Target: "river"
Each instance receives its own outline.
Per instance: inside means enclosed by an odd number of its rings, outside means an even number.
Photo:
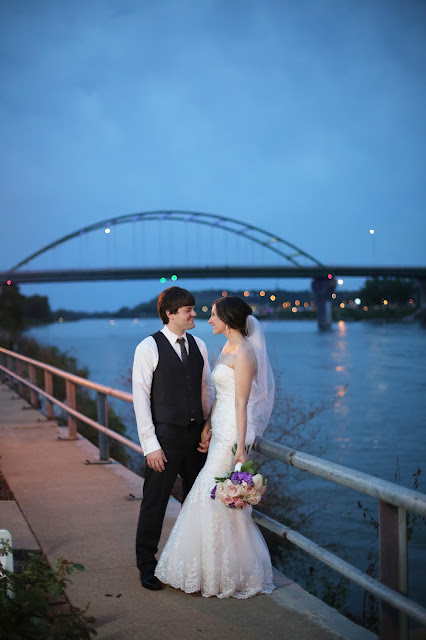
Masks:
[[[416,324],[359,322],[355,323],[338,322],[331,333],[319,333],[314,321],[264,321],[263,325],[273,369],[278,382],[274,427],[269,437],[279,435],[284,420],[289,426],[300,417],[301,412],[314,414],[310,422],[295,429],[294,435],[282,443],[292,447],[300,446],[301,439],[306,441],[305,450],[329,460],[411,488],[417,469],[426,472],[426,440],[424,433],[426,410],[426,332]],[[377,545],[377,534],[356,504],[359,499],[377,519],[377,501],[366,499],[360,494],[291,468],[288,472],[289,487],[303,496],[306,512],[311,514],[301,532],[320,544],[325,545],[362,570],[366,570],[368,551]],[[42,343],[55,345],[76,357],[79,363],[88,366],[91,380],[130,391],[129,378],[134,350],[139,341],[160,327],[159,321],[153,318],[136,321],[129,319],[108,320],[104,319],[57,323],[31,329],[30,334]],[[411,597],[426,606],[425,570],[426,550],[426,525],[422,520],[416,524],[409,546],[409,577]],[[207,320],[197,320],[195,333],[206,341],[211,362],[215,361],[223,344],[223,336],[213,336]],[[276,559],[284,572],[304,586],[311,588],[308,562],[300,575],[300,562],[295,569],[287,565],[285,560]],[[138,440],[131,408],[127,406],[118,410],[126,421],[129,437]],[[348,603],[359,610],[361,591],[349,588]],[[426,492],[426,488],[421,474],[419,491]],[[291,575],[292,570],[299,571],[299,575]]]

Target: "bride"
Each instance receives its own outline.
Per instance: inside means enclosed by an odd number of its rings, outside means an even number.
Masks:
[[[157,565],[155,575],[163,582],[189,593],[200,591],[203,596],[247,598],[260,593],[270,593],[273,589],[271,560],[265,541],[251,517],[251,509],[230,509],[209,496],[215,484],[215,477],[223,477],[238,463],[247,461],[246,445],[253,444],[255,437],[262,434],[269,420],[273,405],[274,383],[260,323],[252,316],[252,309],[242,298],[227,296],[214,301],[209,322],[215,334],[224,334],[227,340],[212,374],[216,395],[211,414],[202,432],[200,450],[208,450],[207,460],[185,501]],[[236,451],[234,456],[231,449],[236,443]]]

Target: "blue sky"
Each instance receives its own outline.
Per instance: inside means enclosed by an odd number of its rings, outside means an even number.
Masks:
[[[1,200],[0,269],[7,269],[32,252],[66,234],[97,221],[138,211],[180,209],[208,212],[250,222],[290,241],[326,264],[388,264],[425,265],[426,141],[426,5],[423,1],[263,0],[99,0],[85,1],[3,0],[0,6],[0,62]],[[53,306],[95,310],[135,304],[159,292],[161,284],[134,283],[22,286],[22,292],[48,294]],[[201,238],[182,225],[173,234],[174,246],[183,246],[191,264],[193,247]],[[216,241],[215,259],[232,263],[233,243]],[[124,241],[115,247],[121,261],[130,253]],[[167,232],[159,225],[144,232],[161,238]],[[93,249],[99,261],[98,266],[106,266],[100,251]],[[292,282],[292,287],[309,287],[309,281]],[[190,287],[208,286],[188,281],[180,284]],[[258,288],[260,283],[251,282],[246,288]],[[269,286],[288,286],[285,280]],[[219,289],[232,283],[215,283]]]

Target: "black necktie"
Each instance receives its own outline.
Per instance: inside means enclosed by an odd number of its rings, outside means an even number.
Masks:
[[[189,361],[189,357],[187,351],[186,352],[185,342],[184,338],[178,338],[177,341],[179,343],[181,351],[182,363],[183,361],[184,366],[187,366]]]

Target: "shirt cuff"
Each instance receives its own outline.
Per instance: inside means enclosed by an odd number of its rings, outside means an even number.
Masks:
[[[157,438],[154,436],[147,439],[147,440],[142,443],[142,448],[145,456],[148,454],[160,449],[161,449],[161,447],[159,443]]]

